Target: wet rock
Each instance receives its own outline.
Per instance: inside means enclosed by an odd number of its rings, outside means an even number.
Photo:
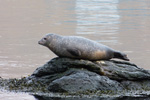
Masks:
[[[117,81],[113,81],[109,79],[109,78],[105,76],[101,76],[95,73],[87,71],[88,70],[72,69],[70,71],[71,74],[55,80],[51,82],[48,88],[48,90],[55,92],[72,92],[89,91],[94,91],[98,90],[107,91],[112,91],[123,90],[122,87],[120,87],[118,82]]]
[[[135,91],[136,91],[136,95],[139,94],[143,95],[144,94],[150,94],[150,84],[149,86],[150,80],[150,72],[141,68],[138,67],[134,64],[128,62],[120,61],[109,60],[94,61],[82,60],[66,58],[60,58],[58,57],[51,60],[42,66],[36,69],[31,76],[25,78],[19,79],[1,79],[0,82],[0,86],[3,87],[7,87],[7,89],[11,90],[18,90],[26,92],[41,92],[45,93],[52,92],[62,93],[89,94],[99,95],[106,94],[112,95],[116,94],[121,95],[125,95],[126,93],[130,93],[131,95],[135,95]]]
[[[118,61],[111,60],[109,61],[105,60],[101,61],[95,61],[81,60],[65,58],[55,58],[53,59],[44,65],[38,68],[33,72],[32,76],[37,77],[42,77],[40,78],[50,75],[52,75],[57,76],[54,74],[59,74],[58,77],[63,77],[60,75],[66,71],[72,68],[81,69],[85,69],[91,72],[92,72],[96,73],[100,75],[109,77],[110,79],[119,80],[131,80],[150,79],[150,74],[148,70],[145,70],[136,66],[137,65],[128,62]],[[56,77],[55,77],[56,79],[58,78]]]
[[[65,58],[55,58],[50,61],[44,65],[36,69],[33,73],[28,79],[30,80],[39,81],[47,85],[48,86],[48,90],[52,92],[71,92],[88,91],[92,91],[103,90],[101,91],[109,90],[114,92],[115,91],[121,91],[127,87],[124,87],[126,83],[123,84],[120,82],[125,81],[133,81],[148,80],[150,79],[150,75],[149,71],[143,69],[138,67],[134,64],[128,62],[116,61],[111,60],[109,61],[104,61],[106,60],[100,61],[95,61],[81,60]],[[137,82],[136,82],[134,83],[139,83]]]

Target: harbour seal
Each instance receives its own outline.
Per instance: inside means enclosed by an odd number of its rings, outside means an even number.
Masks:
[[[94,41],[83,37],[77,36],[63,36],[51,33],[50,33],[46,35],[38,42],[39,44],[47,47],[58,56],[61,57],[75,58],[79,59],[92,60],[108,60],[112,58],[116,58],[124,60],[129,61],[126,54],[123,53],[112,49],[113,48],[109,48],[109,47]]]

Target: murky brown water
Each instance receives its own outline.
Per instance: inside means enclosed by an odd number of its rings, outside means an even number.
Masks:
[[[150,69],[150,38],[150,0],[0,0],[0,76],[4,78],[18,78],[30,75],[35,69],[54,57],[56,56],[50,51],[46,48],[37,44],[37,42],[41,37],[47,33],[55,33],[63,35],[76,35],[81,36],[92,39],[99,42],[109,46],[113,48],[127,53],[132,62],[146,69]]]

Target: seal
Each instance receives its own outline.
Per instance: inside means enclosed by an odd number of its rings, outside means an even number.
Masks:
[[[80,59],[91,60],[108,60],[112,58],[116,58],[124,60],[129,61],[126,54],[123,53],[115,50],[109,47],[92,40],[83,37],[77,36],[63,36],[52,33],[48,33],[50,34],[47,34],[38,42],[39,44],[47,47],[58,56],[60,57],[64,57]]]

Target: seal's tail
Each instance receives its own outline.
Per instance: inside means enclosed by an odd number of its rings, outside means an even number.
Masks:
[[[115,53],[114,51],[114,58],[117,58],[122,59],[128,61],[129,61],[129,60],[126,54],[116,51]]]

